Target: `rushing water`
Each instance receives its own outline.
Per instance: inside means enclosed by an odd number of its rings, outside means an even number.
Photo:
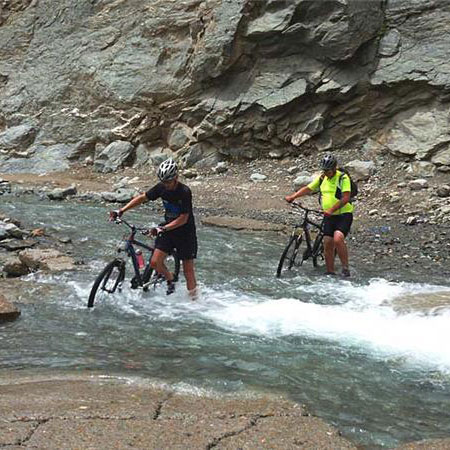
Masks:
[[[450,297],[450,284],[423,274],[422,282],[388,281],[387,275],[372,279],[360,266],[351,280],[330,279],[308,265],[290,277],[278,281],[273,274],[286,238],[269,234],[255,234],[199,227],[200,246],[197,273],[201,288],[201,300],[190,302],[182,280],[172,297],[156,291],[145,293],[127,288],[108,302],[87,310],[86,303],[93,279],[115,252],[115,247],[126,229],[107,223],[106,207],[5,198],[1,209],[31,226],[43,226],[57,234],[70,237],[75,245],[76,256],[82,256],[86,263],[79,271],[59,274],[32,274],[27,277],[30,288],[22,293],[21,319],[0,327],[0,369],[44,369],[73,370],[96,369],[118,374],[130,374],[162,380],[179,386],[229,392],[261,391],[279,393],[308,406],[311,412],[338,426],[347,437],[366,445],[392,446],[405,441],[450,436],[450,326],[450,307],[422,308],[401,308],[401,298],[414,294],[419,301],[437,293]],[[128,214],[128,218],[140,224],[158,220],[142,207],[139,211]],[[402,279],[402,271],[388,276]]]

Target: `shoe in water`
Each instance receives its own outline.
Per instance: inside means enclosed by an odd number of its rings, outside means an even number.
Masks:
[[[334,272],[325,272],[325,275],[328,276],[336,276],[336,273]]]
[[[131,280],[131,289],[137,289],[139,285],[138,281],[134,276]]]
[[[344,269],[346,268],[342,269],[342,277],[350,277],[350,273],[349,269]]]
[[[175,283],[172,281],[168,281],[167,284],[167,289],[166,294],[169,295],[173,294],[175,291]]]

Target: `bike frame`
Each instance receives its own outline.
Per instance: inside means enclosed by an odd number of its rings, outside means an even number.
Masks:
[[[125,247],[123,251],[126,251],[127,256],[131,258],[135,274],[135,278],[138,283],[138,285],[142,287],[144,284],[139,267],[137,259],[136,251],[134,247],[135,245],[142,248],[146,249],[150,252],[150,256],[144,270],[144,274],[146,272],[150,264],[151,259],[155,248],[154,246],[148,245],[136,240],[135,236],[138,231],[148,231],[148,228],[139,228],[134,225],[129,224],[128,222],[121,218],[121,219],[116,220],[116,223],[123,223],[127,225],[131,230],[129,237],[125,241]],[[118,250],[120,253],[121,249]]]
[[[307,216],[311,213],[322,215],[323,214],[321,211],[309,209],[304,207],[297,203],[290,204],[294,207],[304,211],[303,221],[298,225],[294,225],[294,229],[291,236],[299,236],[302,234],[304,234],[308,252],[308,257],[310,256],[317,257],[323,237],[323,219],[320,224],[312,220]],[[310,231],[311,226],[315,227],[318,231],[318,234],[314,241],[314,245],[312,242]],[[303,230],[300,233],[299,230]]]

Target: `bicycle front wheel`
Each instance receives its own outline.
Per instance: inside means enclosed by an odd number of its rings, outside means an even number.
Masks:
[[[299,254],[299,250],[303,240],[303,235],[298,236],[291,236],[291,237],[280,258],[276,274],[279,279],[283,271],[287,270],[291,270],[294,265]],[[301,261],[303,263],[303,256]]]
[[[312,254],[313,254],[313,266],[316,267],[318,266],[318,257],[320,257],[323,261],[324,257],[323,236],[323,235],[317,237],[314,243]]]
[[[125,276],[125,264],[123,260],[119,259],[115,259],[107,265],[95,280],[90,293],[87,306],[90,308],[93,307],[95,302],[98,302],[109,295],[121,290],[122,283]]]

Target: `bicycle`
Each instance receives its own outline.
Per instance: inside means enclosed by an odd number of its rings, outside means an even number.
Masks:
[[[323,216],[323,212],[306,208],[297,203],[291,203],[292,207],[300,209],[304,212],[303,219],[300,223],[295,225],[288,242],[280,258],[276,274],[278,278],[281,276],[283,269],[290,270],[295,266],[300,267],[307,259],[312,258],[313,266],[318,267],[318,258],[324,259],[323,252],[323,217],[320,223],[313,221],[308,217],[310,213],[317,214]],[[312,243],[311,230],[311,226],[317,230],[317,235]],[[306,248],[302,251],[299,250],[304,240],[306,244]],[[297,260],[298,255],[301,254],[301,259]]]
[[[116,224],[124,224],[130,228],[131,232],[129,236],[125,236],[123,240],[119,245],[117,249],[118,253],[124,252],[127,257],[131,259],[134,276],[130,281],[130,287],[133,289],[141,289],[148,292],[149,287],[153,286],[154,288],[165,281],[165,277],[152,269],[150,263],[155,247],[135,240],[135,237],[138,232],[147,237],[151,232],[146,228],[138,227],[129,223],[122,218],[114,218]],[[94,306],[94,302],[99,302],[103,295],[107,296],[116,292],[121,292],[125,278],[126,260],[121,257],[117,257],[109,263],[105,267],[95,280],[90,292],[87,306],[90,308]],[[180,268],[180,260],[175,250],[169,256],[166,261],[168,268],[174,275],[174,280],[178,279]],[[135,248],[135,246],[143,248],[149,252],[148,261],[146,265],[141,250]]]

